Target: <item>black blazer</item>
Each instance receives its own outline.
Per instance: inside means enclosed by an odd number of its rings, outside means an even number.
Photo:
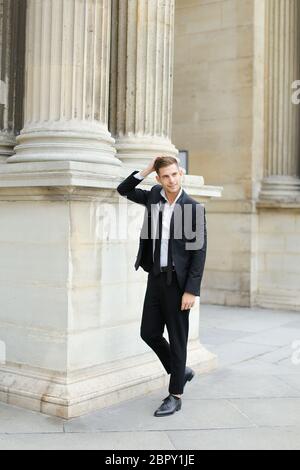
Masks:
[[[172,255],[179,284],[182,290],[196,296],[200,296],[201,283],[205,266],[207,247],[206,211],[204,207],[203,216],[201,222],[204,233],[204,242],[201,249],[187,249],[187,243],[195,242],[197,235],[194,239],[186,238],[182,227],[183,238],[178,239],[171,234],[174,233],[174,214],[171,221],[170,241],[172,248]],[[120,195],[127,198],[131,201],[142,205],[146,207],[144,224],[142,230],[139,249],[134,269],[138,270],[141,266],[148,274],[153,266],[153,241],[151,238],[151,205],[156,204],[160,201],[162,186],[158,185],[153,186],[151,190],[135,189],[142,182],[133,176],[139,172],[135,171],[118,186],[117,190]],[[175,205],[180,204],[182,207],[187,204],[192,205],[192,230],[196,232],[196,206],[200,204],[193,199],[183,190],[182,194]],[[145,229],[148,234],[147,238],[142,234],[145,234]]]

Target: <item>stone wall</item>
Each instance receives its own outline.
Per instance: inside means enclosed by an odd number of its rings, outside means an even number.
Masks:
[[[205,0],[177,0],[175,23],[175,51],[173,140],[177,148],[189,150],[191,173],[204,175],[206,184],[222,185],[224,189],[222,201],[207,204],[209,240],[207,265],[204,280],[202,301],[232,305],[249,305],[252,287],[251,268],[253,251],[251,229],[255,223],[252,205],[252,168],[254,48],[254,2],[250,0],[218,0],[213,2]]]
[[[300,77],[300,53],[299,48],[300,10],[298,1],[270,0],[177,0],[175,29],[174,128],[173,140],[177,148],[188,150],[190,155],[190,172],[204,176],[206,184],[216,184],[224,186],[223,200],[208,202],[208,256],[203,285],[202,301],[210,303],[246,306],[254,305],[300,310],[299,286],[300,230],[299,128],[300,108],[291,103],[292,82]]]
[[[259,218],[258,277],[258,282],[257,303],[271,308],[287,308],[298,311],[300,306],[300,295],[299,291],[300,281],[300,207],[297,209],[292,208],[279,210],[277,209],[261,210]]]

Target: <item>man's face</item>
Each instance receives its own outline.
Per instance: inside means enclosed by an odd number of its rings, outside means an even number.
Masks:
[[[159,173],[156,178],[157,180],[162,186],[165,191],[169,193],[175,193],[179,192],[180,188],[181,188],[182,182],[183,171],[174,163],[174,164],[164,167],[159,170]]]

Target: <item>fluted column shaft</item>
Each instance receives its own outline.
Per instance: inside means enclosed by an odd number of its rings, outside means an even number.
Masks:
[[[266,143],[265,176],[262,192],[267,196],[274,197],[286,196],[300,190],[300,137],[300,107],[292,103],[292,85],[295,80],[299,80],[300,74],[300,9],[299,0],[267,0],[267,75],[268,79],[267,86],[266,121]]]
[[[24,56],[26,0],[0,0],[0,163],[6,162],[7,158],[13,154],[13,149],[16,143],[16,136],[22,128],[23,94]]]
[[[145,163],[157,153],[176,155],[177,151],[171,142],[172,100],[173,90],[174,15],[174,0],[113,0],[112,66],[110,114],[110,130],[115,137],[118,156],[126,165],[137,166]]]
[[[110,57],[111,0],[28,0],[26,56],[25,117],[25,125],[18,139],[15,156],[9,159],[9,162],[60,160],[72,160],[99,163],[104,166],[119,166],[120,162],[115,157],[114,142],[108,130],[109,71]]]

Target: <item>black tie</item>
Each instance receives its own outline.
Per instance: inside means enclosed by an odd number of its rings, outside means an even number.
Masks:
[[[170,234],[168,246],[168,257],[167,276],[167,284],[169,287],[172,283],[172,275],[173,267],[172,248],[173,233],[172,226],[172,220],[171,218],[170,229]]]
[[[155,241],[154,262],[153,271],[156,276],[160,274],[161,270],[161,247],[163,219],[163,211],[166,201],[162,196],[161,200],[162,204],[161,204],[159,213],[158,230],[158,237]],[[171,285],[172,281],[173,262],[172,261],[172,234],[170,233],[168,248],[168,255],[167,278],[167,285]],[[172,228],[172,223],[170,228]]]
[[[154,263],[153,270],[155,275],[157,276],[160,274],[161,270],[160,262],[161,254],[161,249],[162,231],[163,211],[165,202],[166,202],[162,197],[160,201],[161,202],[160,207],[159,213],[158,228],[158,238],[157,235],[157,231],[156,234],[155,244],[154,259]]]

